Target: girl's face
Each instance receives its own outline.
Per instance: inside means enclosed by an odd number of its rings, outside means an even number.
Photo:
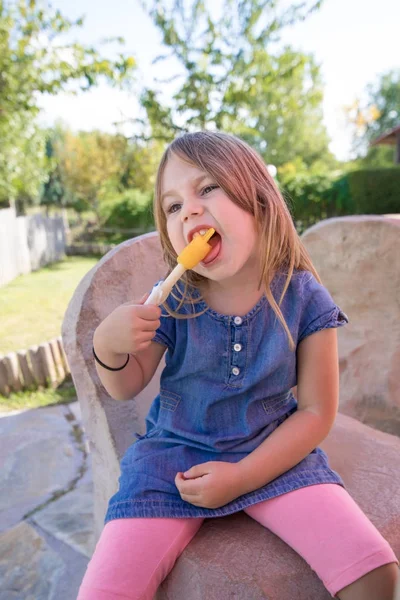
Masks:
[[[222,281],[239,274],[248,277],[252,275],[258,276],[259,270],[257,247],[257,236],[254,217],[236,205],[218,185],[212,176],[195,166],[191,165],[173,155],[167,161],[162,178],[162,207],[166,217],[168,236],[175,251],[178,255],[193,238],[193,230],[213,227],[219,235],[215,236],[211,241],[213,248],[205,259],[193,269],[196,273],[214,281]]]

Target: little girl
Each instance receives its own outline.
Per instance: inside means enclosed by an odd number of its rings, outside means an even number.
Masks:
[[[164,255],[171,270],[176,264],[176,257],[198,232],[214,227],[211,252],[177,284],[161,310],[157,306],[127,303],[116,308],[96,329],[93,341],[97,372],[106,390],[116,400],[132,399],[149,383],[165,351],[167,363],[161,375],[160,390],[146,417],[146,431],[122,457],[119,489],[109,502],[105,526],[82,583],[78,600],[150,600],[206,518],[225,516],[242,510],[279,536],[306,560],[332,595],[344,600],[392,600],[398,570],[393,550],[345,490],[341,477],[329,467],[327,456],[318,446],[331,430],[338,408],[338,362],[336,329],[349,321],[326,290],[297,234],[286,205],[260,156],[239,138],[221,133],[201,132],[179,136],[165,151],[157,175],[154,209]]]

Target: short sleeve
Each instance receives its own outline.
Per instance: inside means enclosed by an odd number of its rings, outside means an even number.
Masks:
[[[156,331],[156,333],[152,341],[153,341],[168,347],[172,352],[175,348],[176,334],[176,319],[168,314],[164,307],[160,307],[162,311],[160,319],[160,327]],[[167,304],[173,311],[174,308],[171,304],[171,294],[167,299]],[[161,282],[157,282],[157,284]]]
[[[319,283],[311,272],[306,271],[303,277],[301,286],[302,302],[302,308],[299,326],[299,330],[298,343],[308,336],[316,332],[324,329],[341,327],[349,322],[347,315],[336,305],[327,289],[323,285]]]

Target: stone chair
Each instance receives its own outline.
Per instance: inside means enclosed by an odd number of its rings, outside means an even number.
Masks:
[[[350,317],[351,323],[342,329],[339,336],[340,349],[340,411],[376,428],[400,436],[400,214],[395,218],[372,216],[352,216],[325,220],[310,228],[303,234],[302,239],[324,283],[336,301]]]
[[[92,336],[97,325],[119,304],[140,299],[165,272],[158,234],[153,232],[120,244],[100,260],[79,284],[65,315],[62,334],[64,346],[81,406],[83,422],[89,442],[93,468],[96,535],[100,532],[109,497],[116,491],[121,456],[134,439],[134,432],[144,433],[144,418],[157,391],[163,361],[146,389],[130,401],[122,402],[111,399],[98,379],[92,355]],[[207,520],[177,561],[172,571],[162,584],[156,596],[157,600],[225,600],[236,598],[243,600],[326,600],[331,597],[315,574],[300,557],[276,536],[242,512],[225,517]],[[395,224],[383,218],[345,218],[328,220],[306,232],[304,238],[322,278],[335,300],[349,316],[350,325],[338,330],[341,365],[341,395],[350,398],[348,409],[354,404],[361,410],[356,400],[358,384],[364,395],[363,377],[370,379],[369,368],[376,359],[381,366],[385,359],[380,356],[383,347],[373,343],[375,333],[381,341],[383,318],[378,309],[395,312],[396,298],[392,295],[399,284],[399,275],[391,272],[391,261],[382,263],[395,254],[393,230],[399,232]],[[372,428],[347,415],[339,414],[334,426],[321,446],[328,454],[332,467],[341,474],[350,493],[400,556],[400,474],[399,470],[400,438]],[[389,366],[370,392],[384,400],[389,387],[384,385],[385,377],[396,386]],[[387,314],[384,332],[387,345],[392,349],[396,341],[395,315]],[[390,401],[400,402],[400,398],[389,394]],[[383,268],[389,280],[381,278]],[[368,343],[369,353],[362,351]]]

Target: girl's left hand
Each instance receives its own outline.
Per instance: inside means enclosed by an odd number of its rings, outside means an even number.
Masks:
[[[193,466],[185,474],[178,472],[175,478],[175,483],[182,499],[196,506],[213,509],[221,507],[243,494],[241,490],[241,471],[238,463],[218,462],[212,461]]]

